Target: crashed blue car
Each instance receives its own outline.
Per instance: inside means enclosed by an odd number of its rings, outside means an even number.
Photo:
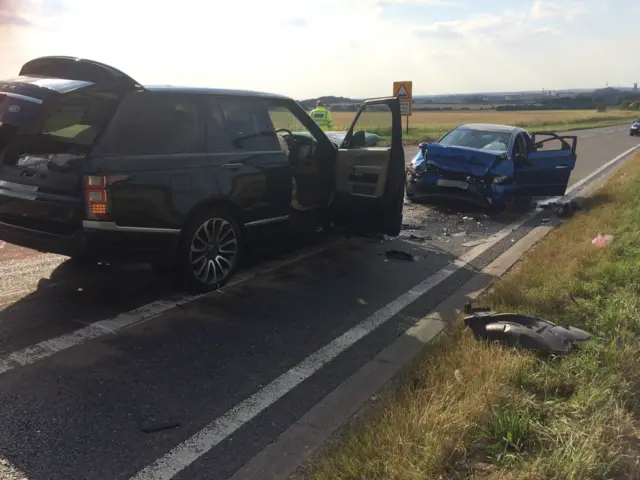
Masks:
[[[577,136],[563,136],[550,132],[538,132],[530,134],[522,128],[511,126],[487,124],[468,124],[457,127],[445,135],[437,142],[419,144],[420,150],[410,164],[406,174],[406,193],[409,200],[436,198],[462,199],[492,210],[503,210],[512,203],[535,197],[564,196],[576,160]]]

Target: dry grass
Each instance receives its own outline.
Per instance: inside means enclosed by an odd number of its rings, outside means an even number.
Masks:
[[[597,340],[584,350],[563,359],[543,360],[530,354],[475,342],[469,332],[458,328],[407,371],[399,387],[366,422],[352,426],[309,473],[314,480],[478,478],[505,479],[640,479],[640,209],[640,155],[584,205],[586,209],[551,234],[526,256],[517,270],[497,282],[481,302],[499,311],[516,311],[540,315],[556,322],[581,326],[592,332]],[[616,235],[611,247],[596,251],[590,241],[599,231]],[[462,381],[456,380],[456,369]]]

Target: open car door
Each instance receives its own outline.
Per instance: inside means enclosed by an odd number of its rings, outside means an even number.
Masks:
[[[518,187],[518,194],[524,196],[563,196],[566,191],[571,173],[575,166],[576,160],[577,136],[560,136],[551,132],[536,132],[531,135],[533,144],[525,158],[520,159],[516,158],[515,182]]]
[[[367,100],[361,106],[338,151],[336,170],[336,184],[333,205],[334,223],[338,226],[347,226],[368,233],[379,233],[396,236],[400,233],[402,222],[402,211],[404,200],[404,178],[405,172],[404,153],[402,143],[402,128],[399,99],[393,97]],[[379,146],[367,146],[365,131],[368,127],[370,130],[374,128],[383,136]]]

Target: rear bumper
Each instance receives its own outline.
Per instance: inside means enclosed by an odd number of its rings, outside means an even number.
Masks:
[[[127,259],[136,260],[153,260],[176,250],[179,240],[179,231],[140,229],[132,229],[124,230],[108,227],[115,224],[96,223],[86,222],[84,227],[69,235],[53,233],[24,227],[0,221],[0,240],[20,246],[42,252],[71,256],[83,255],[101,260]]]

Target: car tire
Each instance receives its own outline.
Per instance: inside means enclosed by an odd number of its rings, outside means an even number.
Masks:
[[[176,272],[181,283],[190,291],[202,293],[216,290],[226,284],[235,272],[242,254],[242,246],[241,231],[237,219],[224,208],[214,207],[203,210],[196,214],[186,226],[183,231],[178,249],[176,261]]]

